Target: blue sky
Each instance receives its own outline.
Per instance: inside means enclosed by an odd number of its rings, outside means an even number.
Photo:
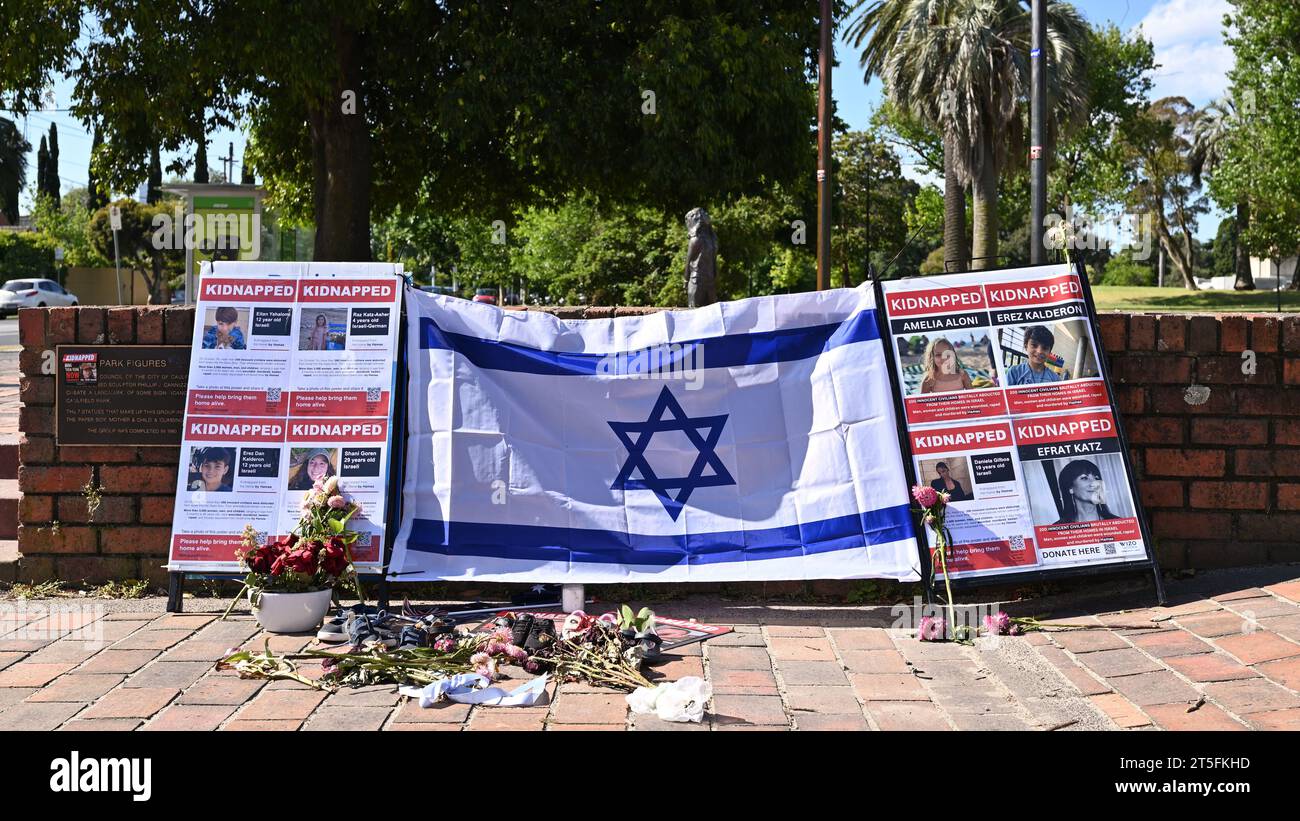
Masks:
[[[1139,26],[1155,45],[1157,68],[1152,98],[1173,95],[1185,96],[1198,107],[1225,92],[1227,85],[1226,73],[1233,63],[1230,49],[1223,44],[1221,20],[1229,8],[1226,0],[1080,0],[1075,4],[1091,22],[1111,21],[1127,32]],[[51,122],[57,122],[60,145],[60,172],[63,190],[86,185],[91,135],[65,111],[40,111],[17,123],[34,147],[29,157],[29,183],[36,181],[36,146]],[[876,80],[864,85],[856,51],[842,41],[837,47],[838,66],[832,77],[832,90],[841,117],[854,128],[865,128],[880,99],[880,83]],[[237,176],[246,138],[242,132],[224,130],[210,135],[209,163],[214,169],[222,167],[216,158],[225,156],[229,146],[233,142]],[[53,109],[67,108],[70,102],[71,82],[56,84]],[[1215,214],[1202,219],[1198,237],[1212,237],[1219,220]],[[30,208],[30,197],[23,196],[22,209]],[[163,157],[164,167],[172,157]]]

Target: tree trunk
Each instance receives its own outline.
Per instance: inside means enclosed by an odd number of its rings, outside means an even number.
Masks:
[[[991,269],[997,267],[998,235],[998,178],[997,169],[990,163],[986,162],[974,180],[973,193],[972,269],[977,270]],[[1035,233],[1031,230],[1031,242]]]
[[[965,231],[965,188],[959,179],[956,169],[956,154],[960,149],[956,137],[948,133],[944,139],[944,247],[945,269],[949,271],[966,271],[968,260]]]
[[[1247,201],[1237,202],[1235,215],[1236,229],[1236,242],[1234,250],[1235,276],[1234,290],[1252,290],[1256,288],[1250,268],[1249,255],[1242,240],[1242,235],[1248,226],[1249,218],[1249,205]]]
[[[363,35],[335,22],[333,40],[338,61],[338,75],[331,95],[314,103],[309,114],[310,135],[313,159],[313,193],[316,229],[314,259],[321,261],[369,261],[371,257],[370,236],[370,204],[373,175],[369,129],[365,119],[362,74]]]

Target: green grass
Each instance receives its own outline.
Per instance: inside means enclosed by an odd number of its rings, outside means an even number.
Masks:
[[[1097,309],[1101,311],[1160,312],[1276,312],[1278,295],[1273,291],[1255,291],[1207,290],[1191,291],[1180,288],[1170,288],[1115,286],[1095,286],[1092,290]],[[1282,290],[1281,294],[1282,310],[1292,312],[1300,311],[1300,292]]]

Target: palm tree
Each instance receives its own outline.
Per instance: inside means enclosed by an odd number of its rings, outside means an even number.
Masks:
[[[0,211],[7,219],[10,224],[17,224],[19,217],[19,196],[27,181],[27,154],[32,147],[19,131],[14,122],[8,119],[0,118]]]
[[[1233,100],[1225,97],[1212,102],[1193,116],[1191,124],[1191,144],[1190,166],[1194,184],[1199,187],[1203,174],[1212,176],[1226,158],[1228,138],[1237,125],[1237,111]],[[1252,290],[1256,287],[1250,269],[1249,255],[1239,240],[1234,250],[1235,290]],[[1235,204],[1234,221],[1238,238],[1248,225],[1250,208],[1248,201],[1242,200]]]
[[[964,262],[964,190],[967,183],[973,187],[973,254],[976,268],[990,267],[997,256],[997,216],[998,180],[1008,168],[1009,157],[1023,156],[1025,129],[1024,103],[1029,91],[1030,11],[1017,0],[859,0],[858,7],[864,7],[847,31],[854,45],[863,49],[859,65],[882,79],[891,103],[943,134],[945,152],[945,255]],[[1053,116],[1049,117],[1049,138],[1079,121],[1087,105],[1086,57],[1076,44],[1086,43],[1089,32],[1084,20],[1069,3],[1054,2],[1047,4],[1047,59],[1049,92]],[[1041,226],[1030,234],[1036,242]]]

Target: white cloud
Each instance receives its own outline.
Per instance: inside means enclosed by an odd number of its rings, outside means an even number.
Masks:
[[[1223,94],[1228,86],[1227,73],[1233,63],[1232,50],[1223,43],[1222,21],[1224,14],[1231,10],[1227,0],[1159,0],[1137,26],[1155,47],[1155,60],[1158,66],[1154,74],[1153,97],[1185,96],[1195,104],[1201,105]]]

